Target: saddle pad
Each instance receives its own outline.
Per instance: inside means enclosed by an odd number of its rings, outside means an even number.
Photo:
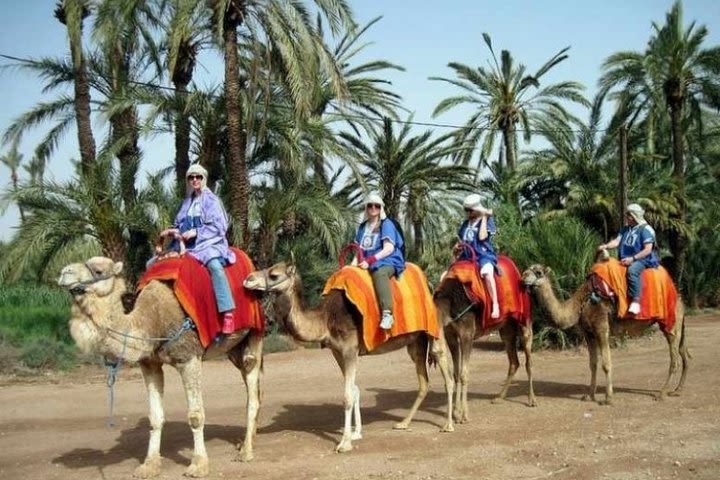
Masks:
[[[615,294],[617,302],[618,317],[625,319],[634,319],[646,321],[654,320],[658,322],[664,332],[671,331],[676,320],[675,311],[678,299],[678,293],[667,270],[663,267],[645,269],[642,273],[642,283],[640,301],[640,312],[636,315],[628,315],[627,311],[629,304],[627,294],[627,280],[626,275],[627,269],[618,259],[610,258],[592,265],[591,274],[596,275],[604,281]]]
[[[172,281],[175,294],[182,307],[195,324],[203,347],[209,346],[220,331],[221,317],[218,311],[209,272],[205,266],[190,255],[157,261],[145,272],[139,281],[136,291],[138,292],[152,280]],[[255,270],[250,258],[241,250],[231,247],[236,255],[236,263],[225,267],[226,272],[236,307],[234,314],[235,330],[250,328],[263,332],[265,322],[260,304],[254,293],[244,288],[243,282],[250,272]]]
[[[401,274],[399,280],[393,277],[390,282],[393,300],[393,311],[394,323],[389,333],[379,327],[380,317],[380,310],[370,274],[367,270],[352,266],[346,266],[335,272],[326,283],[322,294],[325,295],[334,289],[342,290],[350,301],[359,311],[363,318],[363,341],[367,351],[371,351],[391,337],[418,331],[425,331],[435,338],[439,338],[440,332],[436,311],[425,275],[419,267],[407,262],[405,271]]]
[[[491,298],[480,276],[477,265],[469,260],[461,260],[453,263],[443,279],[456,279],[462,283],[469,300],[474,303],[479,303],[483,305],[482,312],[482,318],[478,318],[482,331],[490,330],[505,320],[510,317],[522,325],[528,325],[531,321],[531,305],[528,292],[522,285],[519,271],[514,263],[509,257],[500,255],[498,260],[495,277],[500,315],[498,319],[491,319]]]

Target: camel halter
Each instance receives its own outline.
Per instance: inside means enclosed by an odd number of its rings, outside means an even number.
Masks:
[[[85,266],[90,273],[93,278],[91,279],[77,282],[70,286],[68,290],[72,295],[81,295],[87,293],[87,286],[112,278],[115,274],[97,275],[90,266],[85,261]]]

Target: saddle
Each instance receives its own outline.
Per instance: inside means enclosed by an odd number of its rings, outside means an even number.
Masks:
[[[657,321],[664,332],[671,331],[676,320],[675,313],[678,296],[676,288],[668,272],[664,267],[650,268],[645,269],[641,275],[642,284],[640,300],[640,312],[636,315],[629,315],[627,311],[629,304],[627,294],[627,267],[615,258],[610,258],[592,265],[588,278],[592,292],[603,298],[610,299],[616,303],[618,317],[622,319],[633,319],[645,321]]]
[[[495,280],[500,311],[500,317],[496,319],[491,318],[491,297],[481,277],[476,263],[471,260],[459,260],[452,263],[443,280],[456,279],[462,284],[468,299],[472,303],[489,307],[481,309],[477,315],[477,321],[481,329],[485,332],[490,330],[510,317],[522,325],[528,325],[531,321],[531,306],[529,294],[522,284],[520,273],[513,261],[507,256],[499,255],[495,274]]]
[[[183,309],[196,325],[201,344],[207,348],[220,331],[221,316],[218,312],[215,297],[209,272],[205,266],[190,255],[169,257],[157,261],[148,268],[139,281],[136,289],[137,293],[152,280],[171,282],[176,296]],[[263,332],[265,323],[264,316],[258,299],[253,292],[244,288],[243,281],[255,268],[247,254],[241,250],[231,247],[236,256],[236,263],[225,267],[228,280],[236,307],[234,318],[234,331],[248,328]]]
[[[393,277],[390,282],[393,300],[393,311],[394,323],[389,333],[379,327],[380,311],[370,273],[366,270],[353,266],[343,266],[328,279],[321,294],[326,295],[332,290],[342,290],[347,298],[361,313],[363,320],[363,342],[368,353],[393,336],[420,331],[424,331],[436,339],[440,337],[440,327],[437,320],[437,314],[425,275],[417,265],[407,262],[405,270],[399,279]]]

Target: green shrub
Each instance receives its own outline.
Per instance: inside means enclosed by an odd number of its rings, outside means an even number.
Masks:
[[[76,356],[67,325],[70,314],[68,294],[60,289],[42,285],[17,284],[0,287],[0,369],[4,371],[13,370],[20,362],[31,369],[66,368],[74,363]]]

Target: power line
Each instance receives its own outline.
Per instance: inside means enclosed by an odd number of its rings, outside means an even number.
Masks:
[[[368,121],[383,123],[386,119],[393,123],[403,125],[409,125],[440,128],[449,128],[458,130],[475,131],[497,131],[501,129],[490,127],[490,121],[484,126],[478,126],[470,127],[463,125],[423,121],[415,121],[395,119],[390,117],[382,117],[364,116],[355,114],[327,112],[323,115],[330,115],[345,119],[364,121]],[[584,133],[586,130],[566,128],[568,129],[554,128],[549,129],[515,129],[515,132],[520,133],[528,132],[538,134],[543,134],[553,132]],[[129,83],[155,89],[176,92],[175,88],[169,86],[146,82],[128,80]],[[34,63],[33,59],[17,57],[10,55],[0,53],[0,57],[7,59],[24,63]],[[271,106],[278,108],[291,109],[292,107],[286,105],[272,104]],[[592,131],[597,133],[610,131],[610,128],[604,129],[595,129]],[[210,98],[219,98],[220,95],[210,94]],[[194,92],[181,92],[187,94]]]

